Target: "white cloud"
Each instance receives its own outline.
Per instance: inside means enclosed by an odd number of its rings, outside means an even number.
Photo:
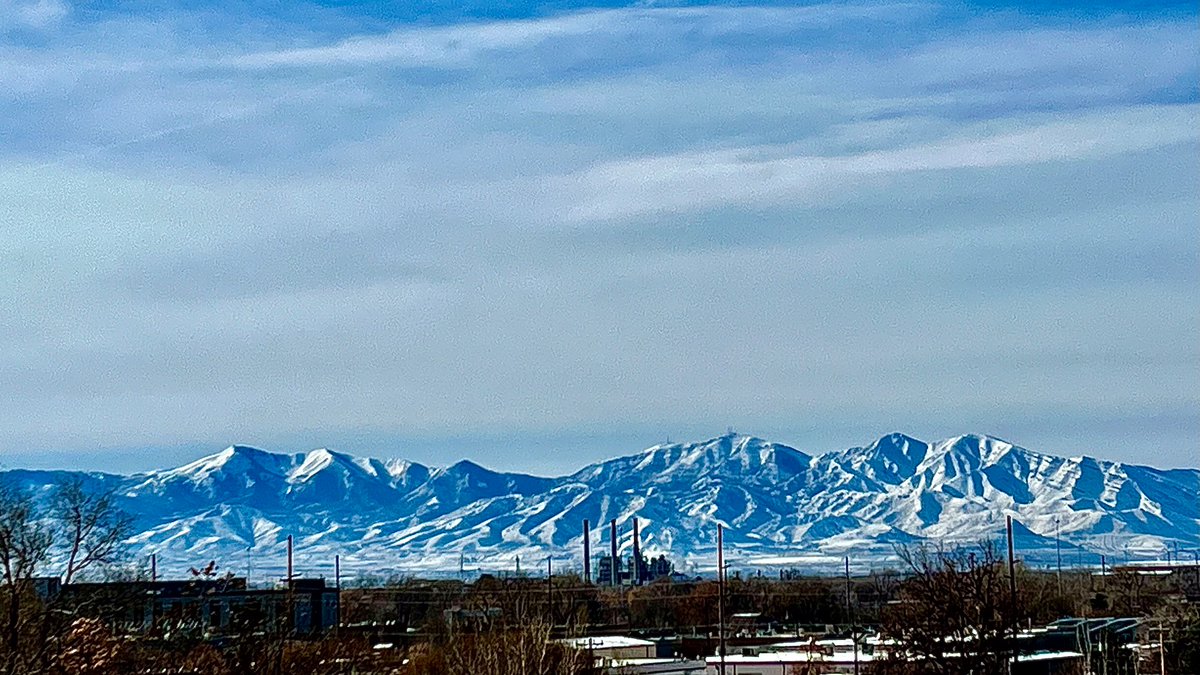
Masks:
[[[64,0],[0,0],[0,33],[14,28],[37,29],[45,29],[53,26],[58,23],[70,13],[70,5]]]

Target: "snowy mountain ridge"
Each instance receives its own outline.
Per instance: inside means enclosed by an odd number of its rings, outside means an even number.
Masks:
[[[1170,546],[1193,548],[1200,543],[1200,469],[1166,470],[1081,457],[1065,458],[1030,451],[991,436],[967,435],[931,443],[896,433],[865,446],[816,455],[754,437],[729,434],[699,442],[656,445],[641,452],[589,465],[568,476],[549,478],[493,471],[466,460],[438,469],[407,461],[354,457],[322,448],[299,454],[278,454],[236,445],[176,468],[133,475],[83,474],[92,487],[116,491],[122,507],[135,517],[137,533],[129,542],[135,557],[157,553],[163,566],[184,567],[208,560],[239,561],[252,555],[274,565],[289,534],[296,536],[299,563],[314,572],[328,567],[340,553],[348,569],[449,571],[465,560],[478,569],[508,568],[515,555],[532,560],[553,556],[569,567],[581,563],[583,519],[592,523],[594,553],[608,549],[605,523],[619,521],[621,551],[631,549],[630,519],[639,518],[644,551],[667,554],[686,569],[711,567],[717,523],[724,524],[732,561],[746,565],[823,565],[851,551],[861,563],[889,558],[897,546],[923,541],[966,542],[996,538],[1009,514],[1017,524],[1017,547],[1029,554],[1054,550],[1057,536],[1065,555],[1081,560],[1090,554],[1159,556]],[[0,480],[18,483],[44,497],[68,472],[14,470],[0,473]]]

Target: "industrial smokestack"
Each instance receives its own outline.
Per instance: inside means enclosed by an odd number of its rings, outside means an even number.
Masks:
[[[610,563],[611,577],[610,581],[613,586],[618,585],[619,579],[619,565],[617,535],[617,523],[616,519],[612,519],[610,523],[610,534],[611,556]]]
[[[632,518],[633,532],[633,558],[631,570],[631,583],[634,585],[640,585],[641,581],[641,563],[640,552],[639,529],[639,522],[637,517]]]
[[[583,522],[583,559],[584,578],[587,583],[591,583],[590,544],[590,523],[586,518]]]

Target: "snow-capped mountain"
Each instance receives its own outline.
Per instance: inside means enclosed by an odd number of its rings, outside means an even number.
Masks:
[[[1057,535],[1065,554],[1075,560],[1086,552],[1158,557],[1171,544],[1191,549],[1200,543],[1200,469],[1161,470],[1082,457],[1064,458],[1032,452],[993,437],[970,435],[929,443],[896,433],[868,445],[814,456],[754,437],[729,434],[701,442],[653,446],[639,453],[590,465],[567,477],[547,478],[493,471],[466,460],[441,469],[405,461],[358,458],[324,449],[287,456],[238,445],[177,468],[129,476],[85,474],[91,488],[114,490],[138,526],[130,544],[135,555],[158,554],[161,566],[180,568],[215,559],[236,570],[257,560],[261,570],[279,569],[285,537],[295,535],[301,572],[326,570],[339,553],[349,573],[457,569],[464,559],[473,569],[508,567],[516,555],[531,561],[553,556],[563,565],[578,565],[582,549],[582,521],[593,523],[593,552],[607,550],[607,522],[618,520],[622,552],[632,547],[629,520],[639,518],[644,551],[666,554],[686,568],[711,568],[717,523],[724,524],[732,561],[748,566],[791,564],[818,566],[850,552],[861,566],[891,557],[895,546],[926,540],[954,543],[996,538],[1004,529],[1006,515],[1015,517],[1018,547],[1030,558],[1054,549]],[[0,477],[45,495],[67,472],[8,471]]]

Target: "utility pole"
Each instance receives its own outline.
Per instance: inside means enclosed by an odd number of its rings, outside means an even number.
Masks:
[[[334,630],[336,636],[340,634],[341,604],[341,598],[340,594],[341,586],[340,554],[335,554],[335,588],[338,593],[337,597],[338,601],[336,606]]]
[[[550,625],[553,626],[553,606],[552,601],[553,587],[552,564],[552,556],[548,555],[547,560],[547,617],[550,621]]]
[[[1015,571],[1014,538],[1013,533],[1013,521],[1011,516],[1006,516],[1006,523],[1009,583],[1010,624],[1011,638],[1011,649],[1010,672],[1014,669],[1017,659],[1017,593]]]
[[[639,522],[636,516],[632,518],[633,535],[632,546],[632,558],[633,564],[631,570],[631,585],[637,586],[641,584],[641,558],[639,536]]]
[[[846,610],[850,625],[850,634],[853,646],[853,666],[855,675],[859,675],[859,659],[858,638],[856,628],[856,621],[852,603],[852,587],[849,564],[849,559],[847,555],[844,559],[845,567],[846,597]]]
[[[157,556],[153,552],[150,557],[151,592],[150,613],[150,623],[152,631],[156,629],[156,611],[158,599],[158,590],[156,585],[157,579]]]
[[[294,544],[293,535],[287,535],[287,610],[288,616],[287,623],[289,636],[294,636],[296,631],[296,612],[295,605],[293,576],[294,572]]]
[[[719,522],[717,526],[718,580],[718,628],[719,632],[718,639],[719,675],[726,675],[726,667],[725,658],[726,654],[724,605],[725,589],[725,566],[723,552],[723,527]]]
[[[583,572],[585,584],[589,584],[592,582],[591,575],[590,533],[590,523],[586,518],[583,522]]]
[[[1057,577],[1057,586],[1058,594],[1061,596],[1063,592],[1062,583],[1062,561],[1061,550],[1060,527],[1060,522],[1058,517],[1055,518],[1056,536]]]
[[[1159,644],[1160,666],[1160,675],[1167,675],[1165,656],[1165,635],[1162,622],[1160,620],[1159,625]]]
[[[1084,646],[1085,660],[1085,672],[1089,674],[1093,673],[1092,666],[1092,646],[1090,628],[1089,624],[1085,621],[1080,627],[1083,637],[1082,641]]]
[[[615,518],[610,521],[610,545],[611,549],[610,580],[613,587],[617,586],[619,582],[619,564],[617,534],[617,522]]]

